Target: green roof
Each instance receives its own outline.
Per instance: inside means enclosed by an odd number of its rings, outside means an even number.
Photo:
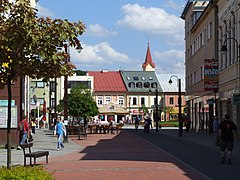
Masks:
[[[155,92],[157,87],[158,91],[158,92],[162,92],[162,89],[160,85],[157,77],[155,71],[120,71],[121,74],[126,87],[129,93],[130,92],[150,92],[148,91]]]

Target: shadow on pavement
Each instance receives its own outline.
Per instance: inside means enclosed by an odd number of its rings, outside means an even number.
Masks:
[[[190,179],[208,179],[204,175],[184,163],[178,159],[174,157],[164,150],[154,145],[143,138],[139,137],[139,136],[129,132],[124,130],[117,135],[112,135],[112,139],[110,134],[107,135],[103,134],[92,134],[88,135],[88,139],[79,141],[72,138],[74,142],[79,144],[84,147],[82,151],[78,152],[81,154],[85,154],[78,161],[99,161],[104,160],[104,162],[117,161],[127,162],[128,165],[134,162],[138,162],[139,164],[144,163],[154,163],[158,168],[163,169],[167,169],[171,168],[172,171],[174,169],[182,172],[181,173],[185,176]],[[94,144],[94,139],[99,139]]]

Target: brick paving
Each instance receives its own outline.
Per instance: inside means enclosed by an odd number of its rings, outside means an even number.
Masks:
[[[73,151],[73,148],[70,153],[63,154],[60,156],[50,157],[49,164],[43,164],[46,170],[53,173],[56,178],[60,180],[70,179],[75,180],[75,179],[102,180],[109,180],[113,179],[116,180],[120,179],[131,180],[139,179],[143,180],[148,179],[162,179],[170,180],[175,179],[180,180],[191,179],[198,180],[209,179],[199,172],[171,155],[162,149],[152,144],[140,137],[124,130],[117,134],[88,134],[87,140],[78,140],[77,136],[69,136],[69,139],[80,146]],[[65,144],[65,149],[61,151],[68,151],[68,144]]]

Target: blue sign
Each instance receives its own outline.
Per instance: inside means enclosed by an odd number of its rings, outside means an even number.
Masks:
[[[3,107],[8,106],[8,100],[0,100],[0,106]],[[11,100],[11,106],[15,106],[15,100]]]

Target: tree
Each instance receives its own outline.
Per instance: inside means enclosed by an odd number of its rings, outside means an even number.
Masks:
[[[169,106],[168,106],[166,107],[165,108],[165,112],[169,114],[170,117],[174,111],[174,108]],[[170,118],[169,120],[171,120]]]
[[[59,102],[59,103],[56,108],[57,111],[60,112],[64,110],[64,100],[61,99]]]
[[[77,76],[86,76],[86,73],[88,72],[80,70],[76,70],[75,72]]]
[[[11,3],[7,0],[1,0],[0,7],[0,65],[1,63],[0,72],[0,88],[4,88],[7,87],[8,91],[8,107],[7,130],[7,166],[9,169],[11,162],[11,134],[10,130],[11,126],[11,98],[12,100],[11,85],[19,78],[23,78],[26,74],[32,78],[42,78],[47,81],[48,79],[73,74],[75,67],[72,63],[66,61],[69,56],[70,55],[63,52],[58,53],[56,47],[62,47],[66,41],[70,47],[80,47],[80,42],[77,37],[84,32],[85,28],[84,24],[81,21],[77,22],[70,22],[66,20],[55,19],[53,20],[48,17],[46,18],[38,18],[36,15],[36,10],[30,6],[29,0],[16,0],[14,4]]]
[[[73,116],[78,118],[82,117],[85,119],[92,117],[98,114],[98,108],[95,102],[89,89],[88,89],[84,86],[76,86],[78,87],[73,87],[70,92],[69,101],[69,114]]]

